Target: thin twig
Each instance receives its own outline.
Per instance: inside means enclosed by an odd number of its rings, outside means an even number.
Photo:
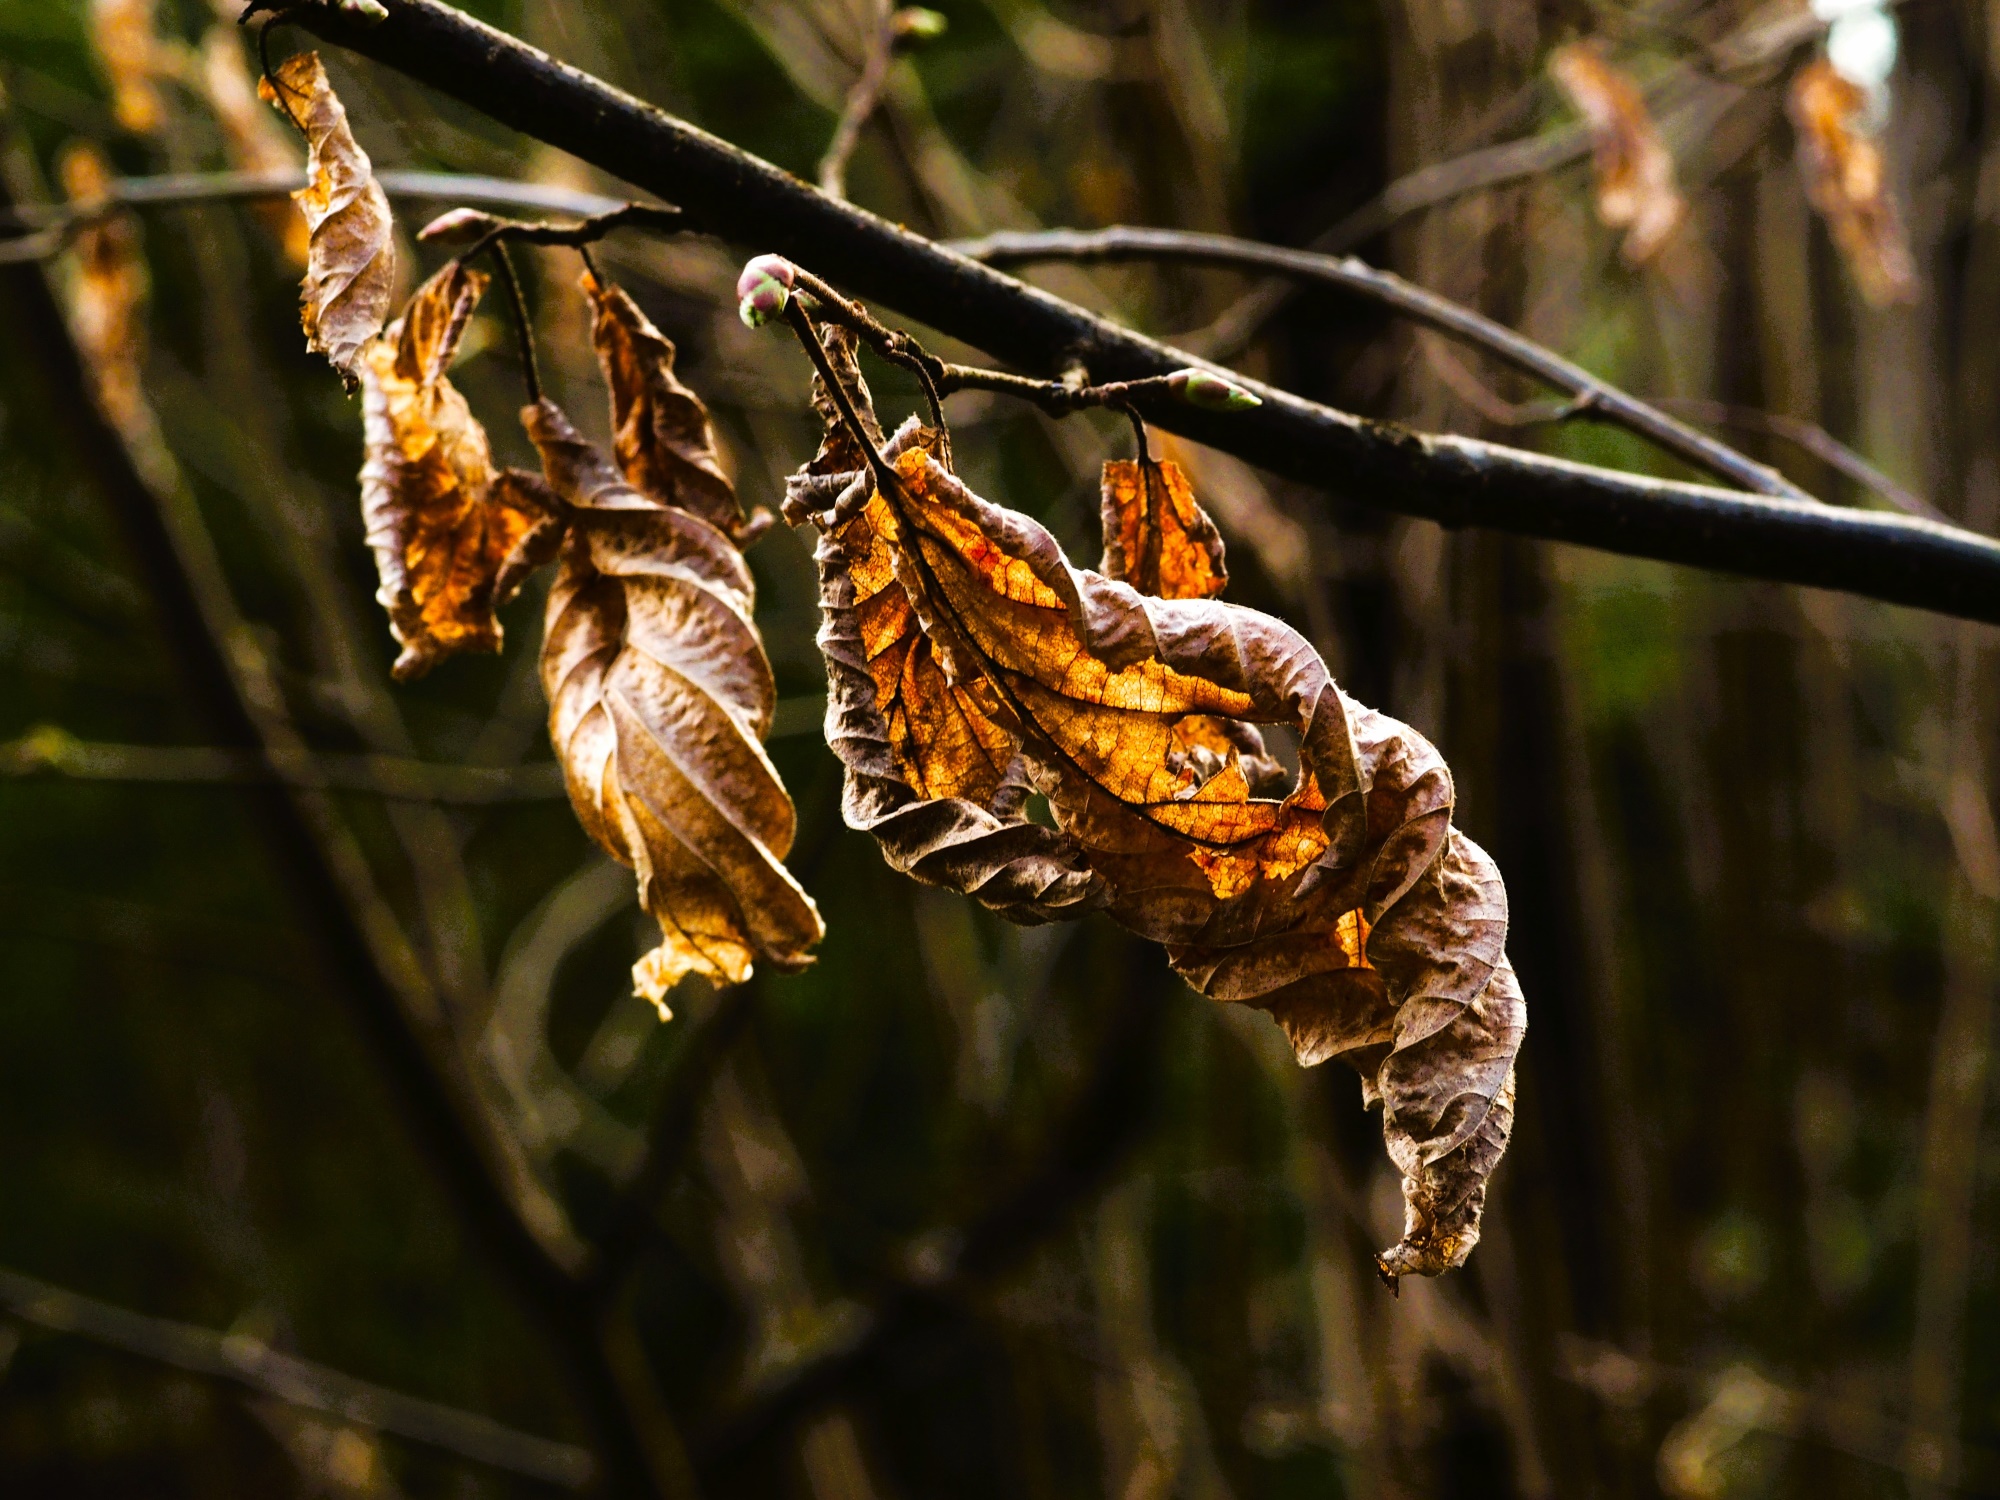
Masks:
[[[717,1072],[755,1014],[757,989],[754,982],[723,990],[693,1033],[681,1042],[672,1074],[650,1116],[645,1154],[608,1213],[584,1275],[589,1294],[601,1305],[610,1306],[651,1237],[661,1198],[681,1171],[693,1145],[702,1110]]]
[[[677,208],[627,202],[569,225],[517,220],[497,220],[487,227],[463,256],[467,261],[506,242],[572,248],[582,251],[620,229],[639,228],[662,233],[684,232],[691,227],[687,215]]]
[[[287,784],[370,793],[398,801],[486,804],[554,799],[566,796],[560,767],[551,762],[515,767],[434,764],[390,755],[313,753],[309,776],[289,779],[252,752],[228,746],[151,746],[79,741],[60,731],[44,728],[0,747],[0,777],[26,777],[44,774],[81,780],[167,784],[252,785]]]
[[[482,242],[505,286],[512,310],[528,404],[539,405],[543,395],[535,346],[533,325],[522,288],[504,241],[497,239]]]
[[[1362,295],[1416,322],[1480,348],[1505,363],[1589,403],[1581,412],[1638,433],[1690,464],[1754,492],[1791,500],[1811,501],[1812,497],[1771,470],[1603,381],[1559,354],[1480,314],[1350,256],[1340,257],[1261,244],[1222,235],[1116,226],[1098,231],[1003,232],[952,246],[972,258],[1000,266],[1058,260],[1067,262],[1178,261],[1236,268],[1266,269]]]
[[[251,202],[286,196],[305,187],[307,178],[303,170],[176,173],[113,179],[102,194],[86,205],[25,204],[0,213],[0,234],[20,237],[0,240],[0,264],[43,259],[58,252],[77,228],[119,210],[228,202]],[[391,198],[409,201],[444,202],[483,209],[561,214],[587,223],[628,214],[614,228],[628,223],[665,228],[667,219],[681,217],[677,209],[632,203],[596,194],[475,174],[390,170],[376,173],[376,180]]]
[[[580,1489],[589,1482],[596,1467],[586,1449],[513,1430],[487,1417],[383,1387],[272,1348],[253,1338],[150,1316],[77,1294],[8,1269],[0,1269],[0,1303],[16,1318],[48,1330],[80,1336],[140,1357],[211,1378],[231,1381],[283,1401],[459,1455],[476,1462],[569,1489]]]
[[[1090,1074],[1022,1179],[958,1229],[923,1236],[910,1247],[892,1283],[864,1320],[836,1344],[806,1354],[788,1370],[766,1382],[741,1408],[712,1427],[697,1457],[703,1472],[719,1476],[780,1438],[784,1432],[832,1398],[860,1371],[895,1345],[929,1309],[952,1305],[1012,1268],[1109,1184],[1150,1123],[1170,980],[1164,965],[1144,944],[1129,944],[1118,1010],[1108,1023]]]
[[[1777,438],[1817,458],[1904,513],[1940,522],[1950,521],[1941,510],[1903,486],[1819,426],[1805,419],[1696,398],[1646,397],[1650,405],[1708,423]],[[1425,339],[1425,361],[1451,391],[1486,420],[1501,426],[1521,428],[1562,423],[1588,411],[1581,398],[1563,402],[1509,402],[1484,386],[1468,368],[1439,341]]]
[[[885,15],[870,40],[863,66],[846,96],[840,117],[817,172],[820,191],[837,200],[846,198],[846,172],[866,124],[877,108],[900,40],[896,15]]]

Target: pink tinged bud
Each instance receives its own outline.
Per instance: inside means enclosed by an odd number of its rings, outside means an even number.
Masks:
[[[735,288],[739,299],[747,299],[755,288],[765,281],[773,281],[788,291],[795,285],[796,269],[789,260],[774,254],[763,254],[753,258],[744,265]]]
[[[481,237],[502,222],[490,214],[474,209],[461,207],[444,213],[431,221],[418,231],[417,238],[423,242],[469,243]]]
[[[1248,390],[1220,376],[1201,370],[1187,369],[1176,372],[1169,377],[1169,387],[1174,394],[1191,405],[1204,409],[1224,411],[1243,410],[1261,405],[1261,400]]]
[[[790,290],[775,278],[765,277],[752,285],[739,301],[739,316],[746,326],[753,329],[758,328],[784,312],[790,297]]]

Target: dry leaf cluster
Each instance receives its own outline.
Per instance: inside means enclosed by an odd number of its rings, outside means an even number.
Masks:
[[[1525,1007],[1505,956],[1506,896],[1490,858],[1453,826],[1450,772],[1421,735],[1348,699],[1305,639],[1276,619],[1217,599],[1228,578],[1222,541],[1178,465],[1145,456],[1104,468],[1102,569],[1077,570],[1042,526],[965,488],[942,435],[911,422],[885,442],[847,336],[834,331],[823,346],[850,405],[816,387],[825,442],[788,488],[787,517],[818,527],[830,745],[845,764],[844,813],[899,869],[1029,924],[1100,911],[1166,948],[1175,969],[1203,995],[1268,1010],[1307,1064],[1340,1057],[1358,1070],[1405,1186],[1406,1233],[1379,1261],[1386,1280],[1459,1266],[1477,1241],[1487,1179],[1507,1142]],[[815,905],[783,864],[796,832],[793,804],[763,748],[776,700],[742,549],[769,517],[744,518],[702,402],[675,376],[675,347],[619,288],[583,276],[615,439],[607,455],[544,397],[521,413],[543,475],[496,470],[486,436],[447,374],[488,278],[454,260],[423,284],[388,328],[375,331],[388,279],[388,209],[315,57],[287,62],[277,84],[309,132],[313,185],[297,196],[312,229],[305,321],[315,344],[363,387],[363,507],[404,678],[455,652],[499,649],[498,607],[533,569],[554,561],[541,658],[553,746],[582,826],[633,872],[662,940],[634,966],[635,987],[661,1007],[684,976],[739,984],[757,963],[802,967],[824,931]],[[1295,770],[1265,738],[1272,730],[1297,753]]]
[[[1864,90],[1835,71],[1830,63],[1820,58],[1802,67],[1792,81],[1786,106],[1796,129],[1800,165],[1810,200],[1824,219],[1863,298],[1875,307],[1910,301],[1916,296],[1916,272],[1899,211],[1887,182],[1885,163],[1879,145],[1859,127],[1868,99]]]

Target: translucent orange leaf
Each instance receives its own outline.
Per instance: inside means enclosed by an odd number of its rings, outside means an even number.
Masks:
[[[165,122],[165,103],[157,84],[178,72],[179,54],[159,34],[157,24],[157,0],[91,0],[89,12],[90,38],[99,66],[112,88],[113,113],[121,128],[144,135],[158,130]]]
[[[1206,598],[1220,594],[1227,582],[1223,540],[1210,519],[1195,500],[1188,478],[1179,464],[1169,459],[1145,464],[1117,459],[1102,466],[1101,514],[1105,551],[1099,569],[1105,576],[1129,582],[1141,592],[1163,598]]]
[[[535,476],[494,469],[485,432],[445,375],[488,278],[453,262],[419,288],[396,322],[363,349],[359,367],[364,398],[365,456],[361,479],[363,513],[380,580],[378,595],[403,650],[393,670],[399,681],[419,677],[448,654],[501,649],[502,631],[494,612],[540,543],[552,543],[556,508]]]

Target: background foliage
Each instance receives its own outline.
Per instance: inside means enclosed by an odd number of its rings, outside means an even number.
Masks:
[[[578,1236],[600,1232],[662,1099],[698,1089],[697,1129],[617,1311],[645,1376],[694,1448],[757,1390],[865,1328],[894,1277],[1016,1185],[1051,1208],[996,1274],[920,1308],[811,1404],[726,1466],[713,1492],[835,1497],[949,1495],[1857,1494],[2000,1489],[2000,1186],[1991,1093],[2000,854],[1990,805],[1992,632],[1876,605],[1386,518],[1343,489],[1299,490],[1180,446],[1232,545],[1233,593],[1307,629],[1349,690],[1436,738],[1459,779],[1458,820],[1500,860],[1531,1018],[1515,1140],[1471,1266],[1392,1301],[1372,1282],[1367,1252],[1395,1239],[1398,1195],[1350,1075],[1295,1069],[1275,1027],[1184,993],[1104,923],[1024,931],[897,878],[838,818],[838,767],[820,741],[811,560],[782,526],[751,554],[782,699],[774,756],[801,810],[796,870],[830,927],[813,970],[754,982],[747,1023],[711,1069],[685,1067],[712,996],[663,1028],[626,984],[646,924],[559,797],[532,668],[537,602],[513,607],[509,650],[395,689],[354,500],[359,414],[297,336],[294,270],[253,210],[201,206],[147,213],[150,399],[290,715],[318,751],[498,768],[508,801],[425,803],[345,790],[337,809],[465,1036],[482,1096]],[[849,178],[855,200],[930,233],[1143,221],[1303,243],[1413,169],[1572,122],[1543,65],[1556,44],[1594,34],[1640,79],[1686,84],[1658,111],[1693,212],[1651,269],[1625,268],[1579,161],[1410,215],[1364,249],[1638,390],[1810,418],[1976,529],[2000,522],[1993,203],[2000,13],[1973,0],[1909,4],[1884,140],[1923,288],[1914,305],[1869,309],[1806,202],[1782,105],[1786,73],[1815,43],[1725,77],[1706,46],[1788,6],[1323,0],[957,0],[947,35],[899,65]],[[124,1307],[245,1338],[527,1431],[580,1442],[585,1428],[547,1343],[413,1146],[395,1096],[303,932],[242,793],[201,760],[134,750],[206,744],[130,558],[0,323],[0,741],[0,1126],[0,1266]],[[12,1280],[0,1329],[0,1482],[17,1494],[537,1494],[538,1483],[46,1327]],[[472,10],[809,178],[874,21],[863,0],[514,0]],[[625,236],[602,253],[682,350],[682,373],[716,409],[746,500],[770,505],[814,440],[797,351],[736,324],[729,288],[745,247]],[[94,139],[132,174],[223,165],[207,112],[175,93],[159,133],[120,130],[76,0],[0,0],[7,175],[17,199],[45,198],[65,144]],[[1348,303],[1311,295],[1261,327],[1244,367],[1349,409],[1474,432],[1535,392]],[[967,477],[1094,557],[1097,464],[1130,444],[1117,419],[1045,419],[965,396],[955,417]],[[387,73],[327,58],[376,166],[441,167],[618,190]],[[1249,284],[1220,272],[1041,272],[1062,293],[1173,335],[1208,326]],[[601,409],[571,258],[528,259],[552,394],[579,415]],[[516,357],[494,299],[454,379],[489,413],[518,405]],[[1596,461],[1661,468],[1637,441],[1583,425],[1511,435]],[[1827,499],[1863,498],[1814,459],[1766,454]],[[1073,1192],[1045,1168],[1103,1150],[1109,1180]],[[193,39],[215,16],[187,0],[163,24]],[[873,371],[885,413],[914,393]]]

